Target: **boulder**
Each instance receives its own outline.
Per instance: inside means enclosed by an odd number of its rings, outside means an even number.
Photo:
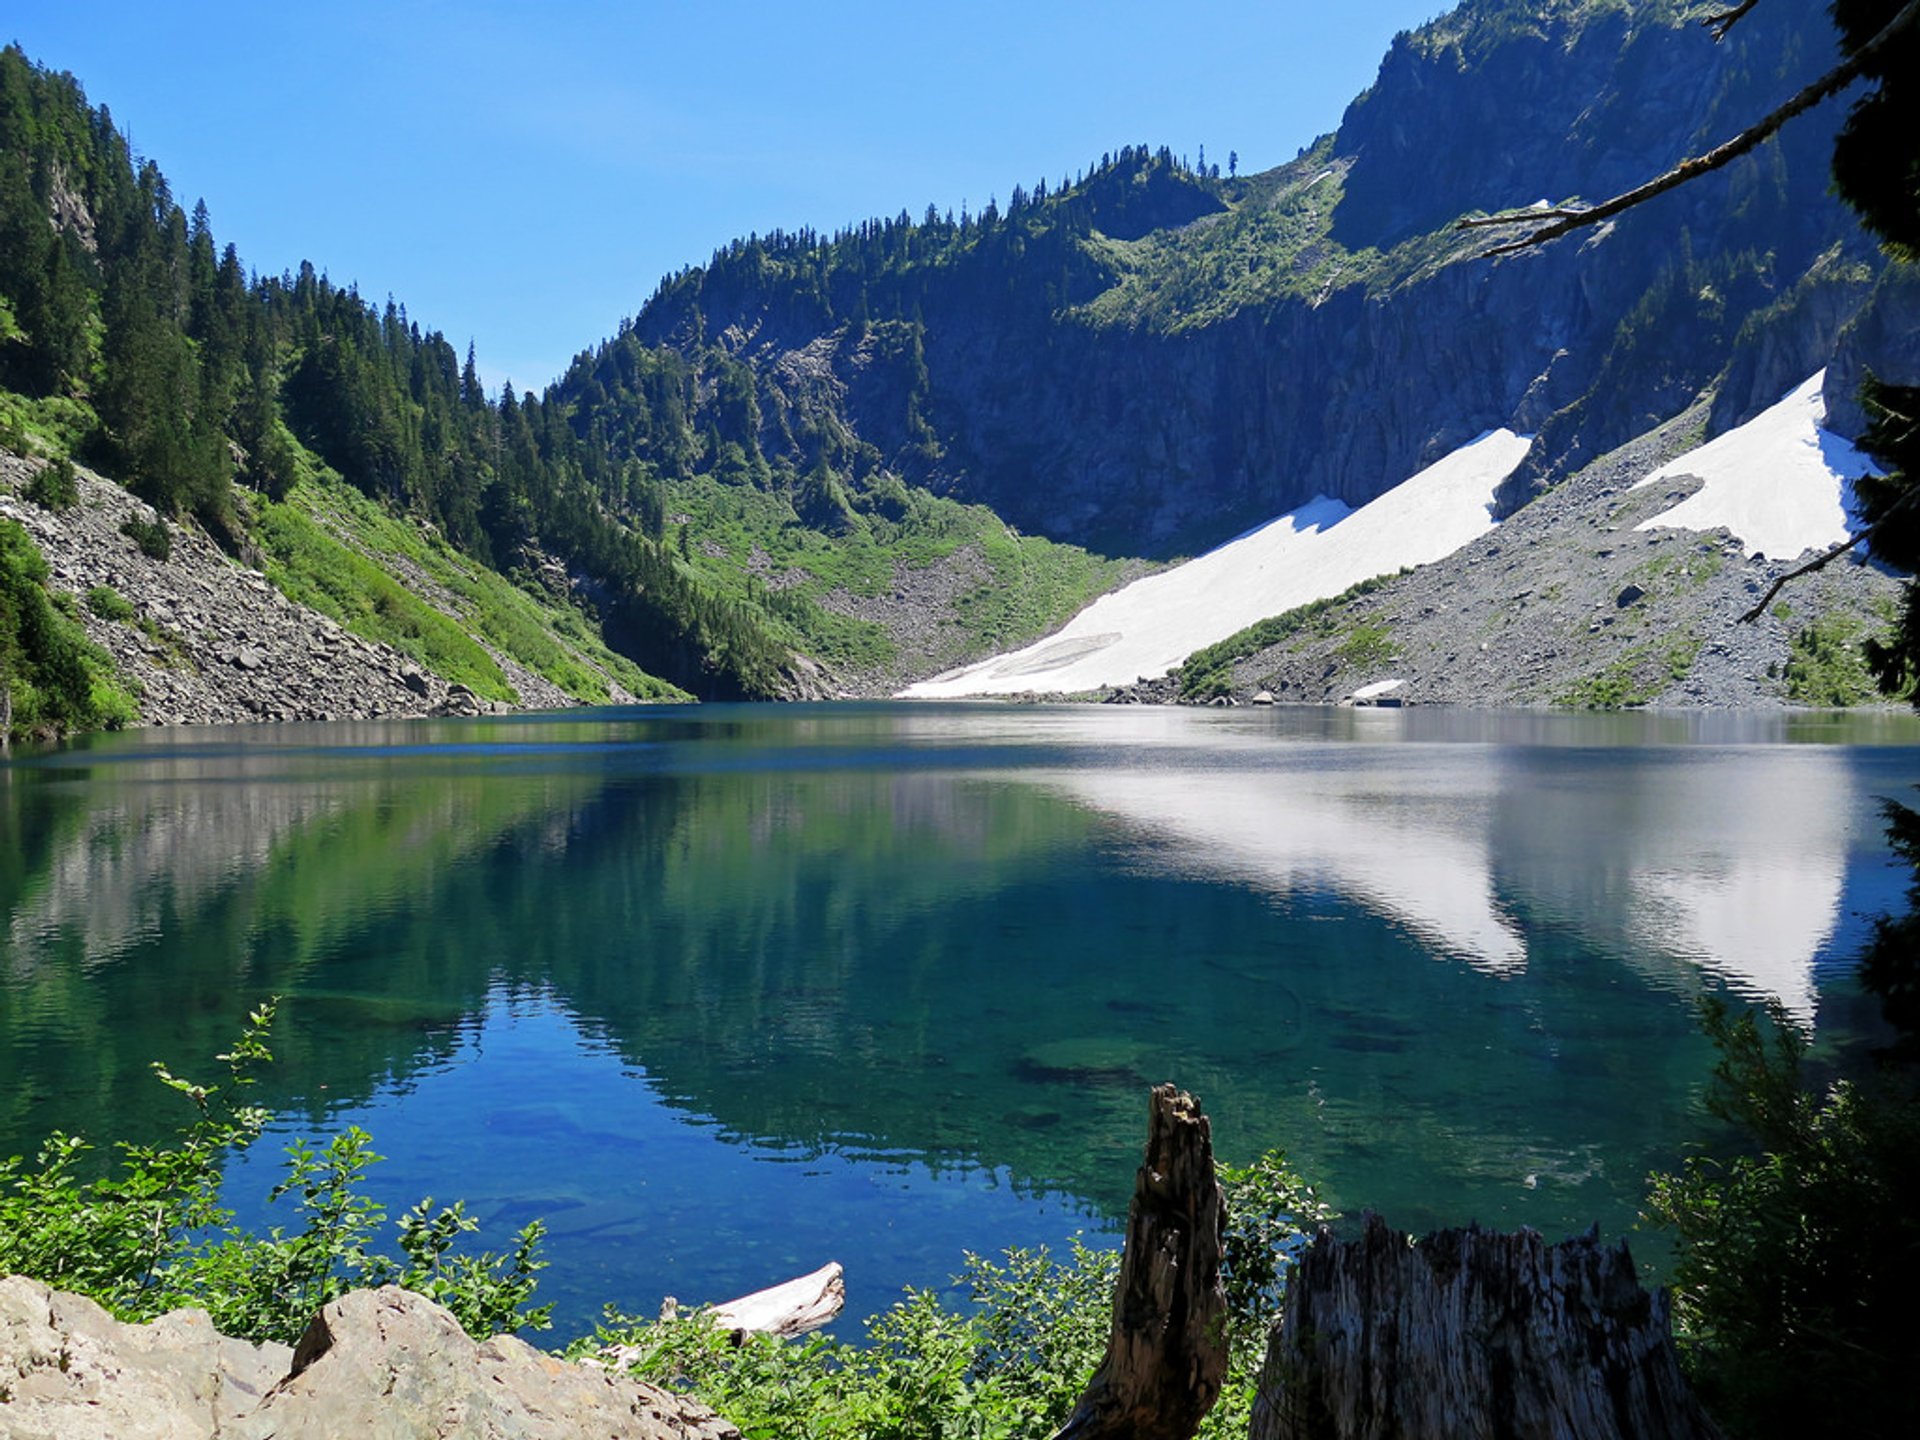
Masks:
[[[98,1305],[19,1276],[0,1281],[0,1434],[12,1440],[330,1440],[457,1440],[739,1440],[739,1431],[704,1407],[658,1387],[598,1367],[567,1363],[509,1335],[478,1343],[465,1334],[450,1312],[424,1297],[395,1287],[351,1292],[319,1311],[296,1347],[251,1344],[219,1335],[201,1310],[179,1310],[143,1326],[117,1321]]]
[[[121,1323],[96,1303],[16,1275],[0,1281],[0,1432],[12,1440],[189,1440],[230,1433],[289,1368],[293,1352],[286,1345],[252,1345],[217,1334],[204,1310],[179,1310],[143,1326]]]

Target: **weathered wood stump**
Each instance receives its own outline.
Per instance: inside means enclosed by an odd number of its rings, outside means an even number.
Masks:
[[[1132,1198],[1107,1354],[1055,1440],[1189,1440],[1219,1395],[1227,1367],[1226,1302],[1219,1275],[1226,1207],[1214,1171],[1209,1123],[1193,1097],[1166,1083],[1151,1092],[1148,1142]]]
[[[1369,1212],[1361,1237],[1343,1242],[1324,1227],[1290,1280],[1283,1316],[1270,1335],[1249,1440],[1455,1440],[1459,1437],[1551,1437],[1555,1440],[1718,1436],[1680,1373],[1670,1334],[1667,1296],[1640,1287],[1626,1245],[1603,1247],[1597,1231],[1550,1246],[1534,1231],[1444,1230],[1415,1243]]]

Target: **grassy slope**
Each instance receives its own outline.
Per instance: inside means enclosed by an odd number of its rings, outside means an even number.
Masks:
[[[923,570],[972,547],[991,574],[963,592],[933,625],[946,631],[932,657],[941,665],[1022,643],[1058,625],[1122,579],[1129,563],[1012,531],[990,510],[902,488],[898,519],[851,510],[840,533],[832,534],[801,524],[785,498],[774,493],[697,478],[671,484],[671,509],[690,518],[689,563],[722,593],[763,603],[790,629],[784,638],[833,667],[884,668],[899,659],[897,644],[882,625],[841,615],[820,602],[837,591],[853,598],[891,594],[902,571]],[[785,577],[783,586],[770,595],[762,574]]]
[[[327,614],[358,636],[392,645],[434,672],[487,698],[511,701],[514,693],[488,646],[582,700],[599,703],[612,699],[611,681],[640,699],[685,699],[685,694],[606,648],[592,619],[574,604],[519,586],[367,499],[324,468],[315,464],[282,504],[257,501],[255,535],[267,555],[266,574],[289,598]],[[416,592],[429,588],[456,615],[452,618]]]
[[[363,639],[392,645],[432,672],[485,698],[511,702],[515,693],[489,647],[586,703],[609,702],[615,684],[640,700],[686,700],[688,695],[607,648],[592,616],[573,603],[495,573],[364,496],[295,443],[303,476],[284,504],[252,496],[253,536],[262,549],[267,577],[292,600],[326,614]],[[19,451],[55,455],[72,453],[96,422],[87,406],[68,399],[39,400],[0,390],[0,437]],[[421,596],[430,589],[444,610]]]

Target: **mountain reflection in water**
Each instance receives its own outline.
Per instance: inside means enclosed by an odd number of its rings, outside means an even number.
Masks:
[[[940,1284],[968,1249],[1061,1238],[1120,1210],[1138,1157],[1145,1085],[1170,1076],[1202,1095],[1227,1159],[1281,1144],[1344,1205],[1372,1205],[1406,1228],[1459,1220],[1622,1231],[1633,1222],[1645,1176],[1700,1132],[1694,1097],[1711,1063],[1689,1003],[1706,989],[1778,1002],[1820,1036],[1845,1031],[1844,958],[1870,910],[1898,903],[1876,807],[1920,780],[1920,730],[1903,718],[1591,716],[852,706],[611,711],[485,721],[138,733],[15,760],[0,786],[0,1154],[29,1148],[51,1126],[148,1139],[181,1119],[146,1067],[156,1057],[198,1074],[263,995],[285,996],[264,1091],[281,1137],[362,1122],[392,1159],[376,1183],[389,1203],[466,1195],[492,1227],[548,1215],[564,1325],[581,1329],[608,1298],[632,1310],[744,1291],[833,1257],[850,1263],[856,1314],[877,1309],[901,1283]],[[235,1193],[264,1190],[272,1156],[241,1166]]]

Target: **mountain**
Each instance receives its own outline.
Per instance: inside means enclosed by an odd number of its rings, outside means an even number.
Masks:
[[[1225,178],[1146,145],[1122,146],[1075,178],[1019,186],[978,214],[902,214],[841,230],[747,236],[676,276],[543,392],[489,398],[443,337],[315,272],[251,277],[173,197],[71,79],[0,54],[0,419],[15,450],[76,454],[173,518],[189,516],[230,554],[367,639],[393,643],[429,671],[438,663],[410,627],[351,603],[297,536],[327,535],[340,484],[378,503],[412,538],[353,552],[386,573],[423,548],[551,602],[619,660],[701,697],[876,694],[1020,647],[1124,581],[1314,503],[1355,510],[1492,431],[1525,439],[1490,498],[1497,521],[1650,433],[1668,437],[1657,462],[1751,420],[1825,365],[1836,427],[1858,426],[1845,380],[1913,350],[1920,304],[1827,186],[1837,105],[1801,118],[1752,155],[1568,243],[1494,260],[1452,222],[1466,212],[1606,196],[1724,138],[1828,67],[1833,30],[1816,0],[1770,0],[1717,44],[1694,22],[1704,7],[1663,0],[1473,0],[1393,42],[1372,85],[1329,133],[1273,172]],[[438,613],[473,628],[457,602]]]

